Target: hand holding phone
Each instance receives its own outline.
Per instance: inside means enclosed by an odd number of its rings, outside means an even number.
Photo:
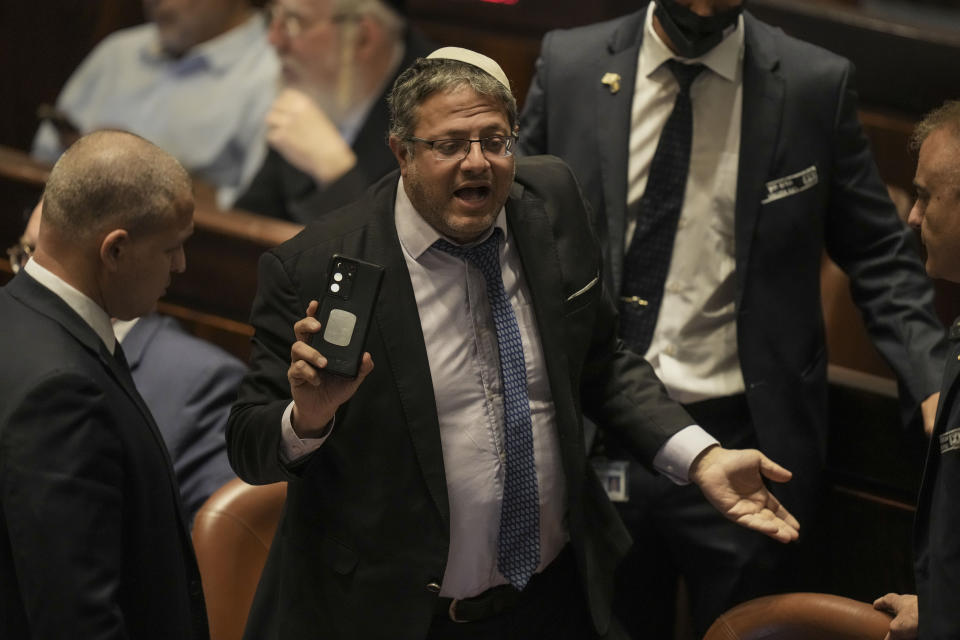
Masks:
[[[338,408],[352,397],[365,378],[375,368],[370,353],[364,353],[361,359],[358,374],[355,378],[327,374],[323,372],[328,363],[327,359],[309,344],[315,335],[321,331],[321,326],[317,318],[319,302],[313,299],[308,305],[305,316],[293,324],[296,340],[291,349],[291,363],[287,374],[294,403],[291,421],[297,435],[302,438],[316,438],[324,435]]]
[[[384,271],[382,266],[337,254],[331,257],[317,319],[322,323],[320,332],[314,335],[311,345],[327,359],[327,366],[322,370],[349,378],[356,378],[364,351],[364,346]]]

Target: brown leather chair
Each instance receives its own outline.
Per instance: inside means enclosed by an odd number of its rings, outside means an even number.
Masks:
[[[215,492],[195,515],[192,536],[201,575],[209,621],[211,640],[239,640],[242,636],[247,617],[266,558],[282,512],[286,494],[286,482],[260,486],[249,485],[235,478]]]
[[[871,604],[835,595],[818,593],[789,593],[762,597],[740,604],[720,616],[708,630],[703,640],[883,640],[889,628],[890,616],[874,609]]]

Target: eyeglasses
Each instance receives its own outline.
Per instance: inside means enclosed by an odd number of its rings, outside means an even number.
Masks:
[[[31,244],[22,236],[17,243],[6,250],[8,257],[11,270],[15,275],[25,265],[29,258],[33,255],[35,247]]]
[[[416,137],[409,137],[409,141],[418,142],[428,145],[431,149],[435,158],[442,161],[460,161],[468,156],[473,143],[480,143],[481,151],[488,157],[508,157],[513,155],[513,144],[518,139],[514,136],[495,135],[478,139],[448,139],[428,140]]]
[[[295,39],[305,31],[318,24],[325,22],[335,23],[357,18],[357,14],[347,13],[335,14],[327,18],[315,19],[308,19],[296,12],[286,8],[275,2],[271,2],[264,8],[269,24],[278,24],[288,39]]]

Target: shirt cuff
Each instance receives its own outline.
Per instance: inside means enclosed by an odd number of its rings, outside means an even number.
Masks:
[[[691,425],[674,434],[660,449],[655,456],[653,463],[656,470],[666,476],[677,485],[684,485],[689,484],[689,471],[693,462],[703,451],[720,442],[697,425]]]
[[[328,425],[323,436],[318,438],[300,438],[294,430],[292,423],[292,411],[295,403],[291,401],[283,413],[281,421],[281,436],[280,457],[283,464],[291,464],[318,449],[332,433],[335,421],[335,417]]]

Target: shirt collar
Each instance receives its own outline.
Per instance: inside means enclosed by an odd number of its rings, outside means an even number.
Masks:
[[[112,323],[112,329],[117,340],[123,344],[126,337],[140,319],[139,317],[128,320],[114,320]]]
[[[395,206],[395,223],[401,245],[412,258],[419,261],[420,257],[439,239],[443,239],[455,245],[462,244],[441,234],[432,227],[416,210],[405,191],[402,176],[398,185]],[[496,219],[494,226],[500,228],[506,240],[507,231],[505,207],[501,207]],[[486,240],[493,233],[493,227],[486,232],[475,242],[463,246],[474,246]]]
[[[153,35],[141,51],[144,61],[158,65],[169,64],[176,69],[185,72],[200,68],[208,68],[213,71],[223,72],[230,69],[240,57],[244,56],[262,39],[266,37],[266,27],[265,16],[258,10],[243,23],[216,37],[197,45],[189,50],[181,58],[173,59],[161,49],[158,30],[152,25]]]
[[[737,27],[726,35],[723,40],[704,55],[693,59],[682,58],[673,53],[656,32],[653,26],[653,15],[655,3],[651,2],[648,8],[644,26],[644,36],[642,40],[640,55],[640,75],[647,78],[668,60],[676,58],[685,62],[694,62],[701,63],[715,73],[731,82],[737,81],[742,62],[744,46],[744,22],[742,14],[738,17]]]
[[[116,341],[114,334],[110,317],[97,303],[61,278],[31,258],[24,267],[25,271],[38,282],[59,297],[90,326],[100,338],[110,353],[114,353]]]

